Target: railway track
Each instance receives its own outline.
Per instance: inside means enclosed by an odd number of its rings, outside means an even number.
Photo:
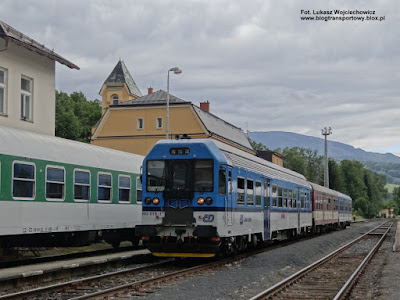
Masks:
[[[143,266],[135,267],[118,271],[114,271],[99,275],[92,276],[60,283],[0,296],[0,300],[19,299],[76,299],[101,299],[116,295],[123,295],[128,298],[134,296],[144,295],[152,291],[161,283],[203,272],[218,268],[236,261],[270,250],[286,246],[296,241],[286,241],[266,248],[256,249],[237,256],[210,262],[190,259],[172,259]]]
[[[389,221],[375,228],[349,243],[314,263],[268,289],[253,297],[249,300],[272,299],[335,299],[333,300],[345,299],[349,294],[361,273],[377,251],[396,221]]]

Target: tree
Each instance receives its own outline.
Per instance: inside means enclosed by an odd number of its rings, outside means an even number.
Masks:
[[[329,181],[329,187],[334,190],[339,191],[345,194],[347,194],[343,175],[342,174],[340,167],[336,161],[332,159],[329,159],[328,163]]]
[[[74,92],[69,95],[64,92],[60,92],[56,91],[56,136],[68,139],[76,140],[88,143],[90,142],[91,132],[92,128],[101,117],[101,105],[100,100],[88,101],[82,92]]]
[[[248,137],[248,139],[252,147],[255,151],[271,151],[270,149],[265,146],[265,145],[260,142],[261,143],[257,143],[256,141],[250,139],[252,138]]]

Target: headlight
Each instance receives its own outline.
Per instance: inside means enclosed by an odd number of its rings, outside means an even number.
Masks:
[[[152,201],[154,205],[160,204],[158,203],[160,202],[158,198],[154,197],[156,198],[152,198],[154,199]]]
[[[200,205],[203,205],[205,201],[204,198],[200,197],[197,199],[197,203]]]
[[[207,197],[205,200],[205,202],[207,205],[211,205],[212,203],[212,198],[211,197]]]
[[[146,197],[145,199],[145,203],[146,205],[150,205],[151,203],[151,198],[150,197]]]

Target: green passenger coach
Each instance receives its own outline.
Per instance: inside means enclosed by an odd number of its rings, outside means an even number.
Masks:
[[[142,156],[78,142],[6,127],[0,125],[0,249],[8,247],[25,246],[72,246],[89,244],[98,240],[104,240],[116,246],[122,241],[129,240],[136,244],[135,226],[141,223],[141,192],[140,170],[143,160]]]

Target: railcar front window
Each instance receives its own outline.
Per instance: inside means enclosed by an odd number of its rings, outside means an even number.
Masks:
[[[188,172],[188,165],[187,161],[185,161],[175,160],[172,164],[171,168],[172,170],[172,189],[175,190],[182,190],[188,187],[188,182],[187,178]]]
[[[165,189],[165,161],[159,160],[152,160],[147,162],[147,181],[146,179],[147,187],[147,191],[151,192],[155,192],[164,191]]]
[[[213,160],[195,160],[194,165],[194,191],[199,192],[212,192],[213,190]]]
[[[15,162],[13,170],[13,197],[18,198],[26,198],[33,199],[35,190],[35,166],[30,164],[16,163]]]

